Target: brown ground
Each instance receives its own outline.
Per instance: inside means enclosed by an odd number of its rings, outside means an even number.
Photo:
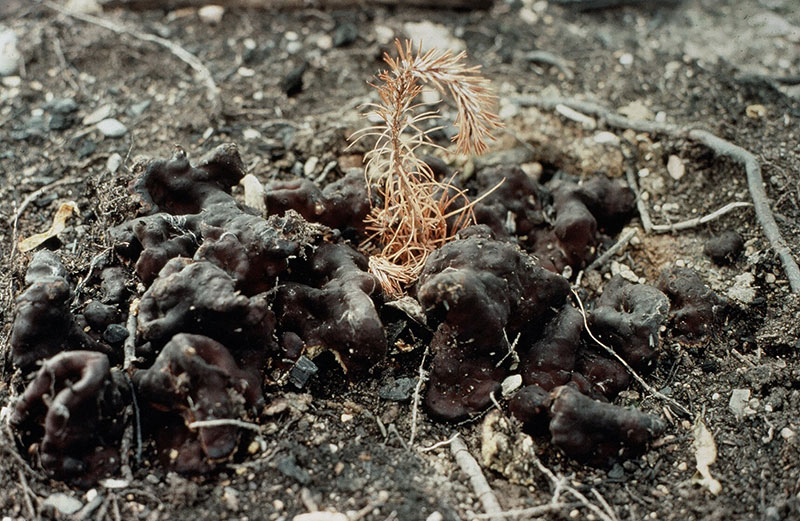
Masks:
[[[221,142],[236,141],[252,173],[264,180],[287,174],[316,156],[315,178],[330,161],[352,162],[345,137],[362,124],[357,106],[373,94],[365,82],[378,70],[387,39],[404,36],[404,23],[423,20],[443,25],[450,36],[461,39],[499,91],[508,129],[537,150],[523,160],[587,175],[598,168],[619,175],[627,168],[650,171],[640,179],[653,220],[659,223],[702,215],[732,200],[749,200],[743,169],[692,142],[611,130],[622,140],[619,148],[592,144],[593,132],[543,110],[516,109],[506,101],[519,93],[543,93],[587,97],[617,109],[639,102],[653,115],[663,112],[668,122],[701,125],[752,151],[763,161],[766,186],[781,230],[800,259],[800,153],[797,149],[800,87],[780,86],[768,78],[800,75],[800,14],[793,0],[688,0],[677,8],[612,10],[581,14],[541,2],[501,2],[487,13],[379,9],[326,12],[314,10],[283,13],[229,11],[218,28],[203,24],[194,11],[103,14],[117,23],[170,39],[202,59],[223,91],[224,115],[213,120],[202,84],[166,49],[61,16],[46,8],[12,0],[0,8],[2,23],[18,31],[26,67],[18,86],[7,79],[0,89],[0,201],[2,352],[5,360],[14,304],[29,256],[11,250],[15,240],[46,229],[59,203],[75,199],[82,213],[61,236],[59,252],[76,279],[86,276],[89,260],[107,247],[103,230],[133,215],[125,190],[134,156],[166,157],[177,142],[196,157]],[[718,497],[691,483],[695,463],[690,419],[674,418],[664,438],[642,457],[607,469],[589,468],[565,459],[542,439],[535,440],[543,462],[593,499],[592,486],[608,501],[619,519],[797,519],[800,514],[798,315],[800,300],[791,297],[780,264],[769,248],[750,209],[744,207],[704,227],[671,235],[640,235],[617,261],[652,283],[664,266],[677,262],[695,267],[718,293],[731,301],[730,311],[704,343],[688,346],[666,337],[657,369],[647,381],[702,415],[717,444],[718,460],[710,469],[723,487]],[[468,519],[482,507],[446,448],[425,452],[405,449],[398,440],[410,433],[410,405],[382,400],[376,393],[389,375],[415,377],[421,356],[394,354],[379,377],[349,386],[330,370],[304,395],[286,395],[291,409],[273,417],[257,454],[226,466],[217,474],[190,479],[166,474],[146,461],[135,470],[135,480],[115,489],[100,486],[86,493],[46,479],[41,472],[22,465],[7,437],[2,438],[0,513],[1,519],[65,518],[44,502],[60,491],[96,508],[85,519],[287,519],[315,508],[344,512],[361,510],[365,520],[421,520],[438,511],[444,519]],[[523,508],[549,502],[552,487],[537,471],[499,473],[485,472],[504,509]],[[720,269],[702,254],[703,242],[712,234],[733,227],[746,239],[746,253],[733,265]],[[431,422],[423,413],[418,430],[419,447],[428,446],[459,431],[474,455],[480,459],[482,421],[453,426]],[[105,104],[130,129],[122,139],[107,139],[80,121]],[[309,64],[301,94],[289,99],[281,90],[281,80],[305,59]],[[72,97],[79,107],[62,125],[52,123],[48,100]],[[635,387],[618,400],[663,415],[662,404]],[[728,293],[735,276],[750,273],[755,296],[740,303]],[[568,71],[526,60],[527,52],[546,50],[566,60]],[[732,389],[749,389],[751,400],[741,420],[728,407]],[[328,48],[327,36],[335,37],[350,23],[358,38],[348,46]],[[42,192],[14,221],[15,208],[32,192],[62,178],[70,181]],[[687,175],[674,181],[664,167],[671,153],[683,158]],[[589,509],[575,506],[547,515],[546,519],[592,518]],[[7,361],[0,390],[4,403],[16,389]],[[120,172],[110,174],[105,163],[115,152],[124,159]],[[509,150],[519,144],[506,134],[493,150]],[[378,423],[390,428],[385,438]]]

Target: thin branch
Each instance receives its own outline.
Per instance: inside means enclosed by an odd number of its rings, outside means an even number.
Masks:
[[[126,324],[128,335],[125,340],[123,346],[123,370],[129,370],[135,358],[135,347],[138,324],[138,313],[139,299],[135,297],[130,303],[128,316]]]
[[[450,445],[456,438],[460,436],[460,433],[456,432],[456,433],[452,435],[449,439],[435,443],[428,447],[417,449],[422,453],[432,451],[439,448]]]
[[[499,521],[503,521],[504,519],[500,505],[494,493],[488,483],[478,463],[469,452],[465,444],[460,438],[454,437],[450,445],[451,452],[460,468],[469,478],[474,491],[483,506],[485,512],[492,519]]]
[[[424,352],[418,371],[418,380],[414,390],[412,404],[412,415],[411,432],[408,444],[409,446],[413,446],[416,437],[418,413],[421,391],[427,378],[424,367],[429,351],[429,346],[427,346]]]
[[[636,234],[636,229],[629,229],[619,238],[615,244],[597,258],[585,268],[587,272],[598,268],[605,264],[610,258],[627,245],[627,244]]]
[[[527,508],[502,511],[501,514],[506,517],[526,517],[533,518],[542,516],[549,513],[569,510],[583,504],[578,502],[572,503],[567,503],[557,502],[555,503],[550,503]],[[497,514],[475,514],[470,517],[473,519],[494,519]]]
[[[622,116],[596,103],[561,97],[543,98],[532,96],[519,96],[511,99],[521,106],[535,106],[547,109],[552,109],[561,104],[605,120],[609,126],[624,129],[629,128],[639,132],[645,132],[653,134],[662,134],[677,138],[688,138],[701,143],[719,155],[727,157],[744,166],[749,190],[753,203],[757,219],[767,239],[783,264],[792,292],[800,294],[800,268],[781,234],[769,205],[768,198],[765,189],[759,160],[750,152],[705,130],[696,129],[691,126],[683,127],[660,122],[633,120]]]
[[[632,168],[628,168],[626,171],[626,176],[630,189],[635,193],[637,210],[639,214],[642,226],[647,234],[651,233],[653,226],[652,221],[649,215],[649,210],[641,195],[636,178],[635,174]]]
[[[57,12],[75,19],[104,28],[120,35],[125,34],[139,40],[156,44],[166,49],[179,59],[188,65],[194,70],[205,85],[208,99],[212,104],[211,111],[214,115],[220,115],[222,111],[222,104],[220,94],[220,90],[216,84],[208,68],[194,55],[182,47],[166,39],[152,34],[140,32],[129,28],[118,25],[110,20],[92,15],[69,11],[52,2],[44,0],[43,5]]]
[[[711,213],[700,217],[687,220],[672,224],[652,225],[652,230],[657,233],[662,233],[690,229],[714,220],[724,215],[737,208],[754,206],[750,203],[746,202],[731,202]]]
[[[675,400],[665,395],[654,388],[643,379],[616,351],[598,339],[593,333],[589,327],[586,313],[582,302],[575,289],[570,289],[578,305],[578,309],[582,315],[584,326],[589,336],[609,354],[622,364],[626,369],[642,387],[654,396],[669,403],[688,416],[694,415],[685,407]]]
[[[260,433],[262,432],[262,427],[257,424],[236,419],[228,418],[224,419],[216,419],[195,421],[188,424],[187,427],[192,430],[202,428],[209,428],[225,426],[233,426],[254,431]]]

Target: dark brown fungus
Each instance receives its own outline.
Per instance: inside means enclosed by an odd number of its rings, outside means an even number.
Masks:
[[[320,189],[315,183],[306,179],[299,179],[288,181],[276,181],[266,185],[266,198],[268,213],[282,215],[288,210],[294,210],[309,221],[318,223],[343,231],[350,229],[363,232],[364,219],[371,209],[370,199],[364,174],[360,171],[352,172]],[[373,198],[377,192],[372,190]]]
[[[659,334],[661,326],[665,323],[670,307],[669,298],[654,287],[642,284],[632,284],[617,276],[608,282],[601,296],[596,302],[595,308],[589,313],[589,324],[592,331],[600,340],[614,348],[625,360],[635,368],[643,368],[649,365],[655,358],[660,339]]]
[[[595,464],[605,465],[619,457],[637,453],[644,449],[647,443],[664,431],[665,425],[662,420],[633,409],[625,408],[595,400],[582,394],[570,386],[563,386],[555,389],[552,394],[550,430],[553,444],[563,450],[569,457]]]
[[[546,432],[549,420],[549,412],[552,401],[552,397],[550,393],[537,385],[529,385],[524,387],[514,394],[509,401],[509,409],[513,416],[523,423],[523,425],[526,430],[535,434],[542,434]]]
[[[555,215],[552,229],[539,229],[535,235],[534,254],[539,257],[544,267],[560,273],[568,266],[574,269],[581,267],[586,261],[592,247],[596,245],[598,229],[614,232],[631,216],[635,201],[632,190],[602,176],[596,176],[581,185],[567,182],[558,183],[552,190],[553,208]]]
[[[10,341],[13,364],[25,371],[30,370],[36,361],[49,358],[65,349],[87,349],[96,351],[109,352],[109,347],[93,338],[86,333],[71,312],[70,307],[73,293],[66,277],[67,273],[58,257],[50,251],[42,250],[35,254],[26,273],[25,280],[29,287],[17,298],[15,316]]]
[[[181,147],[176,147],[172,157],[167,160],[157,160],[149,162],[134,182],[133,189],[140,197],[146,213],[164,212],[175,215],[195,214],[213,204],[234,202],[230,190],[245,176],[245,167],[235,144],[225,144],[219,146],[202,158],[194,168],[190,164],[186,153]]]
[[[117,266],[106,268],[101,272],[101,290],[103,295],[102,302],[109,304],[117,304],[122,302],[128,294],[127,283],[128,276],[123,268]]]
[[[547,391],[569,382],[576,362],[576,357],[580,343],[583,326],[583,318],[580,312],[569,304],[565,304],[561,309],[557,316],[550,321],[545,329],[543,334],[522,357],[521,371],[523,378],[523,382],[527,385],[535,384]]]
[[[602,397],[612,399],[623,390],[629,387],[631,380],[631,376],[623,365],[618,361],[584,349],[579,353],[576,364],[576,372],[584,377],[591,386],[591,392],[583,392],[595,398]]]
[[[716,264],[721,265],[732,263],[741,253],[744,247],[744,241],[741,235],[735,230],[727,230],[708,239],[704,247],[704,252],[707,256],[711,257]]]
[[[299,349],[312,358],[325,349],[332,351],[341,365],[348,374],[362,374],[383,358],[388,347],[383,327],[374,304],[370,296],[380,290],[377,281],[368,271],[366,258],[345,244],[326,243],[321,245],[310,255],[309,262],[308,284],[295,282],[286,282],[278,286],[275,307],[279,327],[282,332],[283,349],[286,357],[291,357],[297,354],[301,342],[303,347]]]
[[[141,340],[150,343],[156,348],[165,344],[175,335],[182,332],[206,335],[236,350],[248,350],[265,355],[273,349],[274,314],[270,310],[264,294],[248,297],[235,290],[235,281],[223,270],[209,262],[178,258],[169,261],[155,281],[142,297],[139,306],[138,332]]]
[[[434,355],[426,404],[433,415],[451,420],[479,410],[489,402],[491,393],[507,373],[500,363],[507,353],[514,336],[550,312],[550,307],[563,305],[569,286],[566,280],[545,270],[531,257],[512,244],[491,239],[483,233],[452,241],[430,255],[418,282],[418,298],[431,317],[442,321],[431,343]]]
[[[675,334],[684,337],[688,340],[698,340],[708,333],[714,322],[715,316],[715,309],[720,303],[718,297],[705,283],[698,273],[690,268],[672,267],[663,271],[658,282],[658,288],[667,294],[672,304],[670,312],[670,322]]]
[[[182,472],[202,472],[212,467],[214,462],[230,457],[237,447],[239,436],[238,427],[230,425],[191,427],[192,422],[219,419],[240,419],[246,416],[247,410],[263,402],[257,368],[241,369],[226,347],[208,337],[182,333],[176,335],[165,345],[152,367],[135,372],[133,379],[138,393],[156,410],[179,414],[183,425],[165,422],[177,432],[169,432],[162,429],[157,434],[158,448],[162,458],[170,468]]]
[[[489,225],[497,238],[504,238],[515,235],[520,237],[524,242],[533,231],[544,223],[539,193],[540,187],[520,167],[495,167],[481,170],[477,176],[477,182],[483,192],[494,188],[494,190],[475,204],[474,210],[477,223]]]
[[[108,357],[104,354],[90,351],[67,351],[46,360],[15,405],[11,421],[26,442],[38,442],[38,454],[43,468],[57,478],[73,481],[82,486],[90,486],[98,479],[115,471],[119,465],[119,455],[116,448],[124,426],[121,411],[125,404],[127,387],[121,375],[116,378],[111,375]]]

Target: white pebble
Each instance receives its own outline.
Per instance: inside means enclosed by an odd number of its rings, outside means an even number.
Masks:
[[[315,156],[311,156],[305,163],[303,169],[305,177],[311,177],[314,173],[319,163],[319,158]]]
[[[14,74],[17,70],[22,59],[22,56],[17,46],[18,39],[15,32],[11,29],[0,29],[0,76],[9,76]]]
[[[83,118],[82,123],[87,126],[93,125],[98,123],[103,120],[107,119],[111,115],[112,109],[112,105],[103,105],[94,111]]]
[[[604,145],[619,146],[620,140],[616,135],[610,132],[606,131],[601,131],[594,135],[594,141],[599,144]]]
[[[789,427],[785,427],[781,429],[780,433],[781,437],[785,440],[788,440],[795,436],[795,432],[791,429]]]
[[[629,66],[633,64],[634,58],[632,54],[628,53],[625,53],[621,55],[619,59],[619,63],[624,66]]]
[[[54,508],[63,514],[68,515],[74,514],[76,512],[83,506],[82,502],[74,497],[63,493],[53,493],[44,500],[43,504]]]
[[[118,153],[113,153],[108,159],[106,165],[107,169],[111,174],[116,173],[120,166],[122,162],[122,156]]]
[[[668,160],[667,167],[668,172],[671,178],[675,180],[680,180],[685,174],[685,166],[681,159],[676,155],[670,155]]]
[[[97,123],[97,129],[105,136],[111,138],[118,138],[124,136],[128,131],[127,127],[118,120],[113,118],[108,118]]]
[[[217,5],[208,5],[201,7],[198,11],[198,15],[201,21],[209,25],[216,25],[221,22],[225,11],[224,7]]]
[[[243,131],[243,138],[247,141],[254,141],[259,139],[263,136],[257,129],[249,128]]]
[[[246,67],[241,67],[237,70],[237,74],[242,77],[252,77],[255,75],[255,71],[253,69]]]

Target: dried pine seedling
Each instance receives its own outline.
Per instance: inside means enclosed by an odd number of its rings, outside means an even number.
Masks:
[[[419,48],[415,51],[410,41],[403,43],[397,40],[398,57],[383,56],[389,68],[378,75],[380,85],[373,85],[378,91],[380,102],[365,105],[380,119],[381,124],[357,131],[351,138],[356,142],[367,136],[377,136],[375,146],[365,155],[367,184],[377,186],[383,205],[373,207],[365,220],[368,236],[361,247],[370,254],[369,267],[389,296],[398,297],[417,279],[429,254],[452,238],[457,231],[474,222],[472,207],[464,191],[454,186],[451,179],[437,180],[429,166],[419,158],[418,152],[422,146],[438,147],[428,135],[441,127],[422,130],[421,123],[440,117],[437,111],[421,111],[415,100],[426,84],[434,87],[444,95],[451,94],[458,111],[455,124],[459,132],[453,139],[460,154],[480,154],[486,151],[492,130],[501,127],[498,116],[490,110],[496,98],[487,88],[488,80],[480,75],[480,66],[467,67],[464,63],[467,53],[431,50],[424,52]]]

